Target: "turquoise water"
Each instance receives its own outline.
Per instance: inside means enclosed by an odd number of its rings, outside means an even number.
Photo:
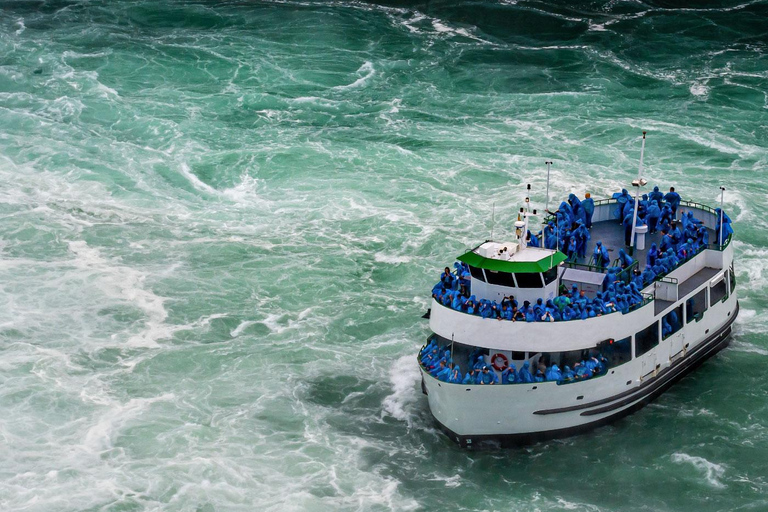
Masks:
[[[3,2],[0,9],[0,399],[0,510],[473,510],[704,511],[768,509],[768,324],[763,313],[767,302],[768,2],[710,2],[702,9],[643,2],[432,1],[427,3],[287,2]],[[648,130],[644,172],[652,184],[675,185],[685,198],[716,205],[724,184],[726,208],[735,222],[740,311],[731,346],[641,412],[588,435],[515,450],[475,453],[459,449],[435,429],[419,386],[415,355],[429,331],[422,316],[438,271],[466,248],[488,237],[495,203],[495,236],[508,234],[529,182],[535,206],[545,203],[545,159],[553,160],[553,196],[589,192],[601,198],[626,185],[637,173],[641,130]]]

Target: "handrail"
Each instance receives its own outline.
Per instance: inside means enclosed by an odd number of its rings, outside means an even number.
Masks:
[[[512,320],[493,318],[484,318],[478,314],[474,313],[470,313],[452,308],[451,306],[446,306],[439,301],[433,298],[436,304],[442,307],[454,312],[479,318],[483,320],[489,320],[520,323],[558,324],[564,322],[583,320],[589,320],[591,317],[584,319],[578,318],[574,318],[570,320],[560,320],[552,322],[528,322],[524,320]],[[651,299],[644,298],[643,302],[635,305],[629,308],[629,311],[633,311],[646,305],[654,299],[650,295]],[[621,311],[617,310],[600,316],[606,316],[612,314],[618,313]],[[644,294],[640,293],[645,296],[651,294]]]

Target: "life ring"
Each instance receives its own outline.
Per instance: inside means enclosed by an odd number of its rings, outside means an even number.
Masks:
[[[501,353],[495,353],[491,358],[491,363],[494,368],[498,371],[502,371],[508,367],[508,357]],[[502,364],[498,364],[500,360]]]

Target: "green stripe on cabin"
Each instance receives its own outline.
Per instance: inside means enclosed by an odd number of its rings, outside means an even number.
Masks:
[[[555,252],[553,256],[547,256],[538,261],[528,261],[522,262],[506,261],[482,257],[473,250],[457,258],[457,259],[473,267],[496,271],[512,273],[528,273],[545,272],[551,268],[566,260],[567,256],[563,253],[559,251]]]

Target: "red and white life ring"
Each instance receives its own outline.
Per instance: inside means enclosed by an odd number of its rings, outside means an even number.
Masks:
[[[496,370],[501,372],[508,367],[508,357],[501,353],[497,353],[492,356],[490,360],[492,365]]]

